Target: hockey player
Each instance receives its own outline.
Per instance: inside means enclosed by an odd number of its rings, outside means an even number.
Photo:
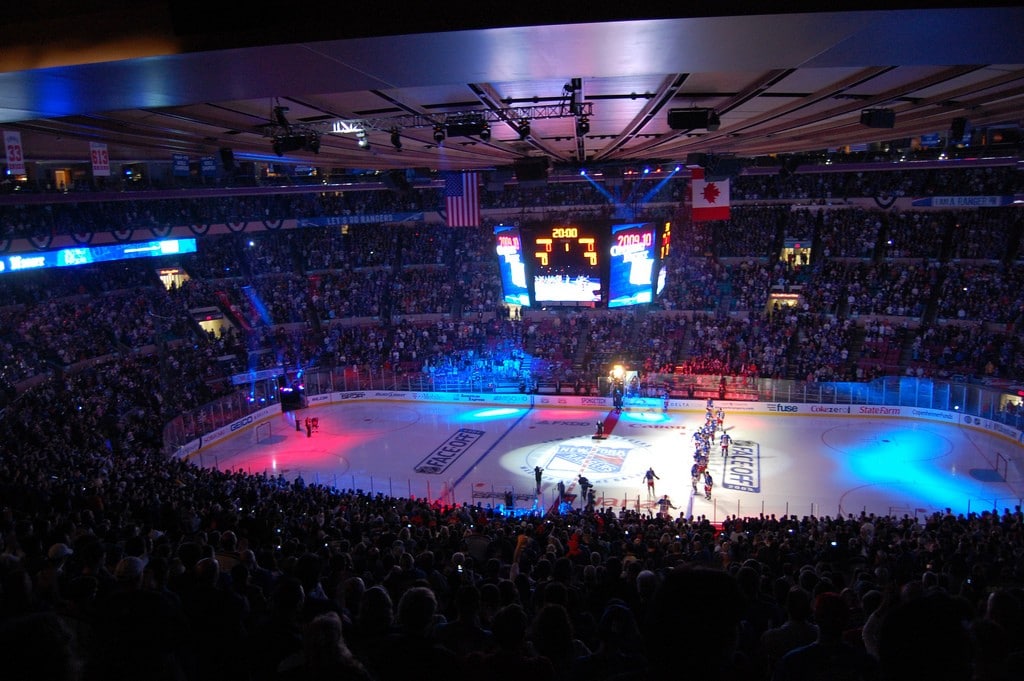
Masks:
[[[655,486],[654,479],[661,479],[655,473],[651,467],[644,473],[644,479],[646,482],[648,497],[653,497],[655,494]]]
[[[704,491],[706,500],[711,500],[711,497],[713,485],[713,479],[709,471],[705,470],[704,473]]]
[[[580,487],[581,508],[584,508],[587,500],[587,494],[591,487],[590,480],[581,474],[578,478],[578,483]]]
[[[659,509],[659,515],[664,518],[670,518],[669,509],[675,510],[676,508],[671,502],[667,494],[657,501]]]
[[[728,433],[723,431],[720,441],[721,452],[723,457],[727,457],[728,455],[729,446],[731,442],[731,437]]]
[[[701,470],[699,464],[695,462],[691,468],[691,473],[692,493],[696,496],[699,481],[701,476]]]

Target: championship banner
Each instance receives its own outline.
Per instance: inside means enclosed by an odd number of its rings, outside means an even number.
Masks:
[[[26,170],[21,142],[20,132],[14,131],[3,131],[4,142],[8,172],[11,175],[22,175],[26,174]]]
[[[201,177],[216,177],[217,173],[217,166],[214,157],[211,156],[207,157],[205,156],[200,158]]]
[[[172,174],[176,177],[187,177],[190,175],[189,158],[187,154],[172,154]]]
[[[105,143],[90,142],[90,155],[92,167],[92,173],[94,177],[102,177],[110,176],[110,163],[108,149]]]

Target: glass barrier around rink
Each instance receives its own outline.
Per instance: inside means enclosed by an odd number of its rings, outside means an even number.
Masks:
[[[673,398],[725,398],[766,402],[901,406],[957,412],[999,422],[1024,430],[1024,407],[1008,393],[984,385],[910,377],[884,377],[868,383],[842,382],[813,382],[745,377],[650,375],[644,380],[647,386],[669,387]],[[310,368],[300,377],[306,397],[334,392],[377,390],[417,392],[486,393],[517,390],[498,375],[477,370],[421,372],[350,366],[331,369]],[[236,393],[180,415],[166,425],[164,443],[167,452],[173,452],[184,444],[278,401],[278,384],[274,378],[256,382]],[[611,394],[612,384],[605,376],[592,380],[599,394]]]

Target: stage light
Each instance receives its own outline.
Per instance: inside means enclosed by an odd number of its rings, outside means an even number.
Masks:
[[[491,132],[489,124],[485,122],[479,134],[480,139],[484,141],[488,141],[491,136]]]
[[[577,120],[576,129],[577,136],[582,136],[588,134],[590,131],[590,127],[589,118],[586,116],[582,116]]]
[[[434,141],[438,144],[440,144],[444,141],[445,137],[445,131],[443,125],[436,125],[434,128],[433,137]]]
[[[531,133],[531,128],[529,120],[523,122],[519,128],[519,139],[524,141],[529,137]]]
[[[367,149],[369,146],[369,141],[366,134],[365,130],[360,130],[357,134],[357,143],[360,148]]]
[[[317,134],[311,134],[307,140],[306,145],[309,151],[313,152],[314,154],[318,154],[320,149],[320,136]]]
[[[391,130],[390,139],[392,145],[396,151],[401,151],[402,147],[402,143],[400,134],[398,129],[396,128]]]

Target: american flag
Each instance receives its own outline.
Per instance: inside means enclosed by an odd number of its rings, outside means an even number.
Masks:
[[[452,227],[474,227],[480,225],[479,183],[477,173],[473,172],[446,172],[444,176],[444,193],[446,204],[447,224]]]

